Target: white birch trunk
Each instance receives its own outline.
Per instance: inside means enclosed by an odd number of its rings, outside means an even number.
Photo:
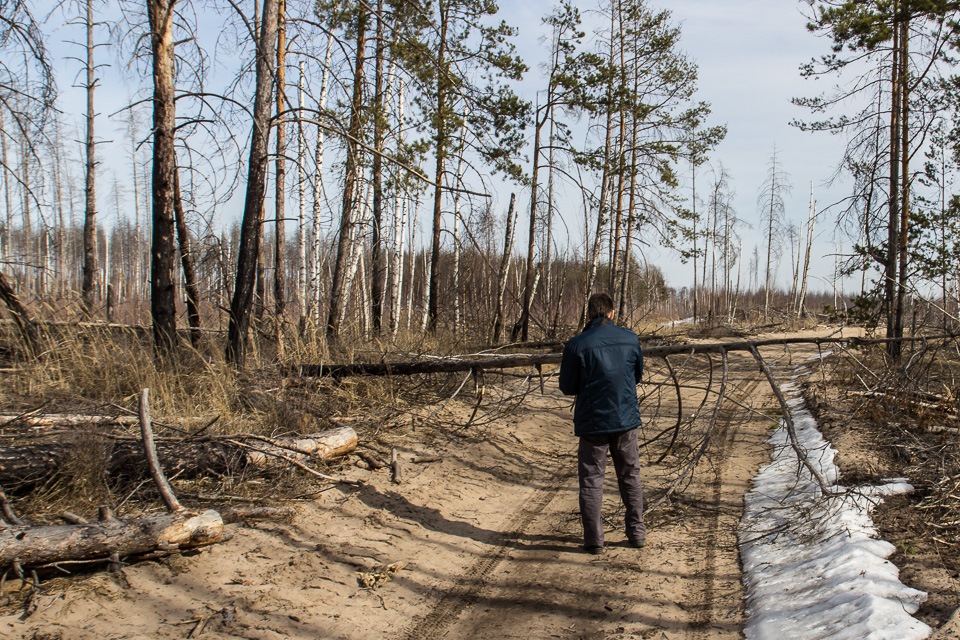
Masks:
[[[307,300],[307,249],[306,204],[305,184],[306,180],[305,163],[306,145],[302,114],[305,107],[304,100],[304,61],[300,60],[299,65],[297,130],[298,151],[297,155],[299,208],[298,215],[298,243],[299,265],[297,276],[297,295],[298,316],[301,320],[305,317]]]
[[[363,336],[369,336],[371,332],[371,310],[370,297],[367,282],[366,268],[362,243],[357,243],[361,246],[358,251],[357,272],[359,284],[359,298],[356,307],[356,312],[358,319],[357,325],[362,327]]]
[[[324,144],[325,138],[324,129],[318,126],[315,153],[315,174],[313,188],[312,234],[312,262],[309,301],[310,299],[310,315],[316,323],[320,324],[323,294],[321,285],[324,280],[321,253],[321,206],[323,191],[323,176]],[[317,105],[319,111],[325,109],[328,90],[330,63],[332,50],[331,38],[328,38],[321,81],[321,87]]]
[[[414,292],[413,288],[416,277],[416,257],[411,247],[407,247],[411,249],[408,253],[410,264],[410,273],[406,305],[406,329],[408,333],[411,332],[413,312],[413,304]]]
[[[404,246],[407,224],[408,201],[409,197],[404,189],[394,205],[392,260],[392,280],[390,314],[390,327],[391,335],[395,338],[399,332],[404,278]],[[403,123],[405,86],[402,78],[396,78],[398,122]],[[390,79],[387,86],[393,86],[394,80],[394,71],[391,65]],[[403,144],[402,128],[398,138],[398,146]]]
[[[353,288],[360,264],[364,247],[362,236],[358,231],[367,218],[367,213],[370,208],[370,200],[372,196],[372,182],[364,180],[362,174],[357,181],[357,190],[366,189],[362,200],[353,200],[358,203],[351,214],[350,227],[350,246],[349,263],[343,290],[344,300],[349,300],[352,296]],[[340,312],[340,325],[346,319],[346,309],[348,305],[344,304]],[[361,161],[357,166],[363,166]]]
[[[454,309],[454,325],[453,329],[454,335],[459,335],[462,331],[461,288],[460,282],[461,252],[459,231],[460,227],[461,203],[461,197],[459,191],[454,191],[453,241],[453,287]],[[459,188],[462,179],[463,157],[464,150],[462,143],[455,175],[455,188]],[[465,122],[461,133],[462,139],[465,135]]]
[[[400,327],[402,295],[404,280],[404,246],[407,223],[408,194],[403,193],[396,203],[394,208],[395,218],[394,223],[392,280],[390,322],[390,329],[394,338],[397,336]]]

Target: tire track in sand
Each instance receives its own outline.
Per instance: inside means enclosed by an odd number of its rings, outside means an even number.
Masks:
[[[404,636],[405,640],[433,640],[442,636],[446,627],[456,620],[463,610],[478,600],[481,593],[487,586],[486,579],[506,557],[511,549],[510,541],[526,530],[557,496],[560,488],[570,474],[570,469],[561,466],[548,479],[544,486],[536,491],[511,518],[504,532],[500,533],[493,549],[481,556],[461,574],[457,576],[456,583],[449,588],[428,613],[415,622],[411,630]]]
[[[730,516],[724,510],[724,498],[730,492],[725,479],[732,462],[729,454],[733,450],[742,418],[739,414],[737,406],[721,409],[710,455],[716,460],[706,493],[708,498],[703,506],[708,512],[703,541],[704,554],[702,561],[702,587],[688,593],[690,598],[684,606],[693,613],[690,630],[687,636],[693,640],[705,640],[713,636],[712,625],[722,619],[723,613],[718,608],[723,599],[718,597],[717,585],[721,562],[717,554],[724,543],[721,539],[722,521]],[[738,403],[749,404],[761,382],[758,376],[753,377],[736,386],[731,395]],[[737,372],[742,376],[745,372]]]

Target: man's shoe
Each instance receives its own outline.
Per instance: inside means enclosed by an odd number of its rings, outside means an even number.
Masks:
[[[605,547],[601,546],[597,546],[593,545],[588,546],[586,544],[583,548],[586,553],[593,555],[598,555],[602,553]]]
[[[645,546],[645,538],[630,538],[628,541],[630,545],[635,548],[641,548]]]

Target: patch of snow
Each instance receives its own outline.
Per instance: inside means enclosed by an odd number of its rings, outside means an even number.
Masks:
[[[660,324],[659,327],[660,329],[673,328],[679,325],[691,324],[695,321],[693,317],[688,317],[688,318],[670,321],[665,322]]]
[[[788,402],[800,447],[831,486],[826,496],[808,470],[800,463],[783,422],[770,438],[774,448],[771,464],[761,469],[745,499],[745,511],[738,532],[747,596],[747,620],[744,632],[747,640],[921,640],[933,633],[930,627],[912,617],[927,595],[899,582],[897,567],[886,559],[896,550],[891,543],[879,539],[869,513],[885,496],[913,490],[904,479],[891,480],[882,486],[848,489],[837,484],[838,470],[834,462],[836,452],[817,430],[816,422],[797,395],[795,385],[784,385],[783,390],[793,396]]]

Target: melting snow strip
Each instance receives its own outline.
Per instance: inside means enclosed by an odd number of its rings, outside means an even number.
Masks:
[[[886,495],[913,490],[905,480],[892,480],[880,487],[862,487],[851,490],[836,484],[839,472],[834,462],[836,451],[820,435],[815,421],[800,397],[795,385],[784,385],[799,442],[812,462],[832,486],[830,495],[825,495],[808,470],[801,465],[790,443],[783,421],[768,441],[774,446],[771,464],[761,469],[745,499],[745,510],[738,532],[747,596],[747,619],[744,631],[747,640],[846,640],[920,640],[930,635],[933,629],[912,617],[927,594],[906,586],[898,580],[898,568],[886,559],[896,550],[892,544],[879,539],[869,513]]]

